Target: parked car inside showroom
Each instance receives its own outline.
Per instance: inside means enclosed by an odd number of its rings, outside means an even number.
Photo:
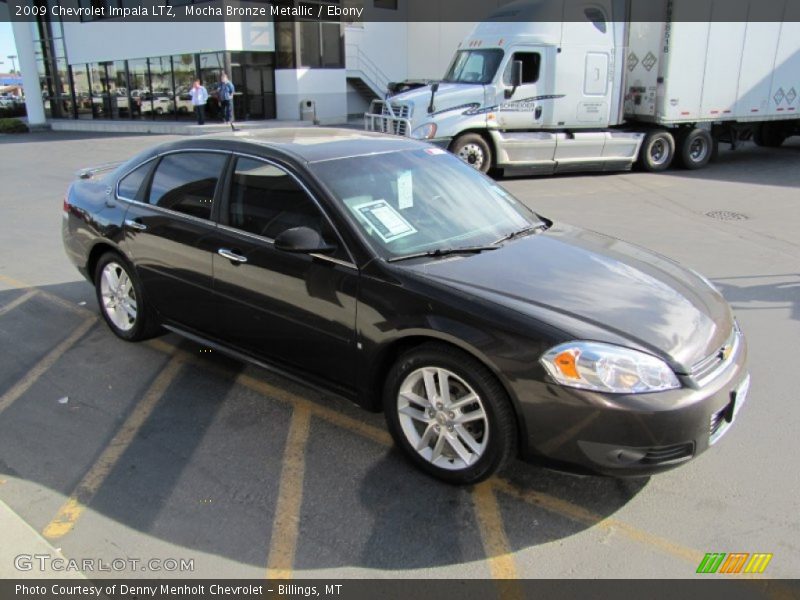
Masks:
[[[64,198],[63,238],[68,257],[95,287],[103,319],[117,336],[133,342],[170,330],[231,355],[324,387],[370,410],[383,411],[394,441],[417,467],[447,482],[463,484],[483,481],[518,456],[565,468],[619,476],[647,475],[683,464],[712,446],[730,427],[749,390],[745,340],[726,301],[707,279],[667,258],[614,238],[549,220],[531,210],[493,181],[440,148],[405,138],[349,130],[304,128],[232,133],[161,144],[117,166],[84,170]]]

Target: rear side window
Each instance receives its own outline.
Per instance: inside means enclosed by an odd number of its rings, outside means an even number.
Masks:
[[[218,153],[186,152],[166,156],[159,162],[152,180],[148,201],[151,204],[203,219],[210,219],[216,186],[228,156]]]
[[[141,187],[152,167],[152,162],[147,162],[134,170],[122,178],[119,183],[118,190],[119,197],[131,200],[137,200]]]

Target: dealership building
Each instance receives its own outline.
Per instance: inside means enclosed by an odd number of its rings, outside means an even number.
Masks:
[[[481,1],[471,12],[458,2],[432,3],[426,0],[351,0],[341,5],[364,8],[361,19],[325,21],[278,15],[252,21],[205,20],[137,21],[122,18],[87,16],[72,20],[53,16],[53,7],[104,8],[104,12],[140,4],[129,0],[37,0],[30,5],[48,7],[47,16],[12,22],[24,87],[29,121],[35,125],[56,119],[190,121],[193,117],[188,92],[195,78],[200,78],[212,94],[207,110],[214,119],[218,106],[213,91],[225,71],[236,87],[234,106],[236,120],[295,120],[312,115],[322,124],[343,123],[351,116],[363,113],[371,99],[381,96],[391,80],[441,78],[461,39],[477,21],[504,0]],[[183,16],[188,6],[225,8],[226,2],[201,0],[170,0],[174,11]],[[339,0],[305,0],[293,6],[340,6]],[[14,10],[14,4],[0,0],[0,10]],[[240,5],[263,6],[268,2],[246,1]],[[457,22],[451,11],[460,6]]]

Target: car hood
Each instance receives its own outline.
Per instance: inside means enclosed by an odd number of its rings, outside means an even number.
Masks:
[[[462,291],[498,302],[548,323],[578,338],[618,343],[628,341],[665,359],[679,372],[688,373],[692,365],[721,348],[730,334],[734,320],[727,302],[697,274],[660,255],[614,238],[561,224],[541,233],[507,242],[502,248],[475,255],[447,257],[407,266],[423,277],[457,287]]]

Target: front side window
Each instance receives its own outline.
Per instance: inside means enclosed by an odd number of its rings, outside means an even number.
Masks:
[[[512,72],[513,64],[516,60],[522,62],[522,85],[538,82],[540,72],[541,54],[534,52],[515,52],[511,58],[503,74],[503,83],[510,87],[512,83]]]
[[[497,184],[445,151],[435,148],[317,162],[310,165],[311,170],[333,193],[345,213],[380,256],[389,259],[411,254],[493,244],[507,235],[540,224],[540,218]]]
[[[239,157],[231,180],[229,201],[227,207],[227,224],[243,231],[270,239],[274,239],[287,229],[303,226],[313,229],[328,237],[327,222],[314,202],[292,176],[277,166],[261,161]]]
[[[491,50],[462,50],[457,53],[444,79],[445,82],[456,83],[471,83],[488,84],[493,80],[503,56],[503,51],[498,49]]]
[[[198,152],[187,152],[167,155],[159,162],[152,180],[148,201],[151,204],[203,219],[210,219],[213,200],[217,183],[227,158],[226,154]]]

